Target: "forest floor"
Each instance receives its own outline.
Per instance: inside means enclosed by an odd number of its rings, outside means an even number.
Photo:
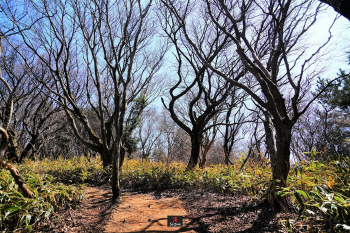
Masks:
[[[123,192],[122,200],[117,204],[113,204],[111,200],[112,195],[109,187],[105,185],[100,187],[91,187],[86,189],[86,198],[77,209],[68,209],[57,214],[61,216],[61,221],[52,224],[50,232],[128,232],[132,233],[141,232],[208,232],[212,233],[225,232],[286,232],[289,230],[282,226],[286,223],[280,220],[292,219],[296,220],[298,215],[284,212],[275,212],[270,209],[268,203],[259,201],[249,196],[235,195],[237,196],[225,196],[220,194],[198,191],[188,191],[178,190],[144,193],[127,191],[129,192]],[[321,232],[309,222],[294,222],[293,232]],[[183,227],[167,227],[167,215],[180,215],[184,217],[184,222]]]

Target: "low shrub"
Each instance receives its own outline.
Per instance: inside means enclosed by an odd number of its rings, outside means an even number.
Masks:
[[[33,173],[24,175],[24,179],[27,186],[36,195],[32,198],[25,198],[21,193],[17,191],[18,188],[9,172],[5,170],[0,170],[0,230],[4,232],[19,231],[26,229],[31,232],[34,227],[38,227],[49,220],[53,216],[53,212],[63,208],[68,205],[75,207],[84,197],[83,193],[77,188],[71,185],[67,186],[63,184],[55,182],[53,177],[47,174],[42,174],[42,175]]]
[[[344,231],[349,228],[349,204],[350,186],[349,182],[350,162],[348,158],[344,159],[340,157],[338,161],[321,162],[312,160],[298,163],[292,166],[287,182],[288,187],[280,190],[275,186],[276,181],[271,180],[272,175],[268,160],[264,159],[256,164],[253,160],[246,162],[242,169],[243,159],[236,159],[233,165],[229,166],[219,165],[210,165],[203,169],[197,168],[187,172],[185,163],[166,163],[134,160],[127,160],[121,170],[121,188],[146,191],[173,189],[183,189],[187,190],[200,189],[205,191],[222,193],[226,195],[234,195],[238,194],[251,195],[259,199],[271,198],[275,195],[288,196],[299,211],[299,219],[315,218],[319,221],[324,220],[334,226],[333,230]],[[25,198],[18,192],[15,184],[6,171],[1,171],[0,193],[1,229],[9,229],[8,225],[30,229],[44,219],[50,218],[52,212],[66,205],[74,205],[80,201],[83,195],[79,187],[72,186],[85,184],[94,186],[109,183],[111,176],[111,167],[104,169],[99,158],[87,159],[82,157],[67,160],[60,158],[56,160],[28,161],[18,168],[21,174],[25,174],[25,181],[30,189],[35,191],[36,198],[32,199]]]

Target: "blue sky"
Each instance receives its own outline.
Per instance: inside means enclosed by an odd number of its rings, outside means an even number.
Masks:
[[[323,56],[318,59],[318,64],[317,68],[324,71],[324,72],[320,74],[321,77],[331,79],[335,77],[340,68],[344,70],[350,70],[350,66],[346,63],[347,56],[346,51],[350,51],[350,21],[345,18],[341,16],[336,20],[331,30],[332,37],[326,48],[323,51]],[[337,16],[337,14],[332,7],[328,7],[320,14],[316,23],[309,32],[309,38],[304,42],[311,46],[306,49],[310,54],[316,51],[319,46],[326,41],[329,36],[329,29],[334,20]],[[154,104],[160,111],[162,105],[160,99],[157,99]],[[170,64],[166,62],[164,68],[169,76],[169,66]],[[168,59],[173,55],[169,54]],[[237,149],[240,151],[243,149]],[[245,147],[244,145],[241,146]]]

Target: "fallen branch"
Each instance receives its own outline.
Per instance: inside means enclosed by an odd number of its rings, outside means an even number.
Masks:
[[[0,133],[2,136],[2,138],[0,148],[0,167],[9,171],[14,179],[19,188],[25,197],[33,197],[34,195],[25,184],[18,171],[15,167],[7,162],[3,161],[4,155],[7,148],[9,139],[6,130],[0,127]]]

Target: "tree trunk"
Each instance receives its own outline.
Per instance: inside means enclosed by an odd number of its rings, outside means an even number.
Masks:
[[[22,163],[23,159],[27,157],[29,153],[33,148],[39,136],[39,134],[34,134],[31,139],[29,143],[27,144],[25,148],[21,154],[21,156],[19,158],[18,162],[21,163]]]
[[[100,152],[101,157],[103,165],[103,168],[105,168],[111,165],[112,165],[113,159],[112,157],[114,156],[109,153],[111,152],[106,151],[108,152]]]
[[[266,137],[266,145],[268,152],[270,156],[271,163],[271,167],[273,174],[276,167],[277,160],[276,147],[274,135],[274,131],[273,127],[272,118],[271,114],[267,111],[265,113],[264,111],[265,117],[264,125]]]
[[[121,148],[121,144],[120,139],[115,149],[114,150],[113,156],[112,173],[112,190],[113,198],[112,196],[113,201],[117,201],[117,200],[121,199],[121,196],[119,178],[120,174],[119,173],[119,164]]]
[[[205,167],[206,161],[207,159],[206,158],[207,152],[203,152],[202,159],[201,159],[199,164],[199,168],[201,168],[201,169]]]
[[[120,152],[119,166],[119,170],[121,170],[124,162],[126,153],[126,149],[122,146],[121,145]]]
[[[233,165],[233,163],[229,158],[229,153],[230,155],[229,151],[228,154],[226,150],[224,151],[224,155],[225,159],[224,157],[224,164],[225,162],[226,166]]]
[[[201,168],[204,168],[206,163],[207,157],[208,152],[209,152],[212,147],[214,143],[216,133],[215,133],[212,139],[209,143],[207,141],[203,146],[204,148],[202,158],[199,164],[200,169]]]
[[[20,154],[18,149],[18,145],[16,139],[16,132],[14,130],[10,129],[8,129],[9,139],[9,145],[8,150],[9,154],[8,156],[8,160],[12,161],[19,162]]]
[[[276,154],[276,160],[275,169],[272,169],[273,175],[273,179],[278,179],[279,181],[279,186],[282,187],[286,187],[286,183],[288,175],[290,168],[290,148],[292,127],[287,123],[282,123],[280,124],[275,122],[276,138],[277,151]]]
[[[195,136],[191,138],[191,154],[190,159],[188,163],[188,165],[186,169],[188,171],[193,169],[198,163],[199,156],[200,152],[201,141],[199,137],[197,137]]]
[[[224,161],[227,166],[230,164],[228,163],[232,164],[233,163],[229,160],[229,156],[231,151],[228,145],[228,140],[227,142],[226,137],[227,131],[225,134],[224,147],[223,145],[224,149]]]
[[[231,153],[233,144],[232,141],[230,145],[229,146],[228,135],[228,128],[226,128],[224,143],[224,161],[226,165],[227,166],[232,165],[234,164],[230,161],[229,157]]]

